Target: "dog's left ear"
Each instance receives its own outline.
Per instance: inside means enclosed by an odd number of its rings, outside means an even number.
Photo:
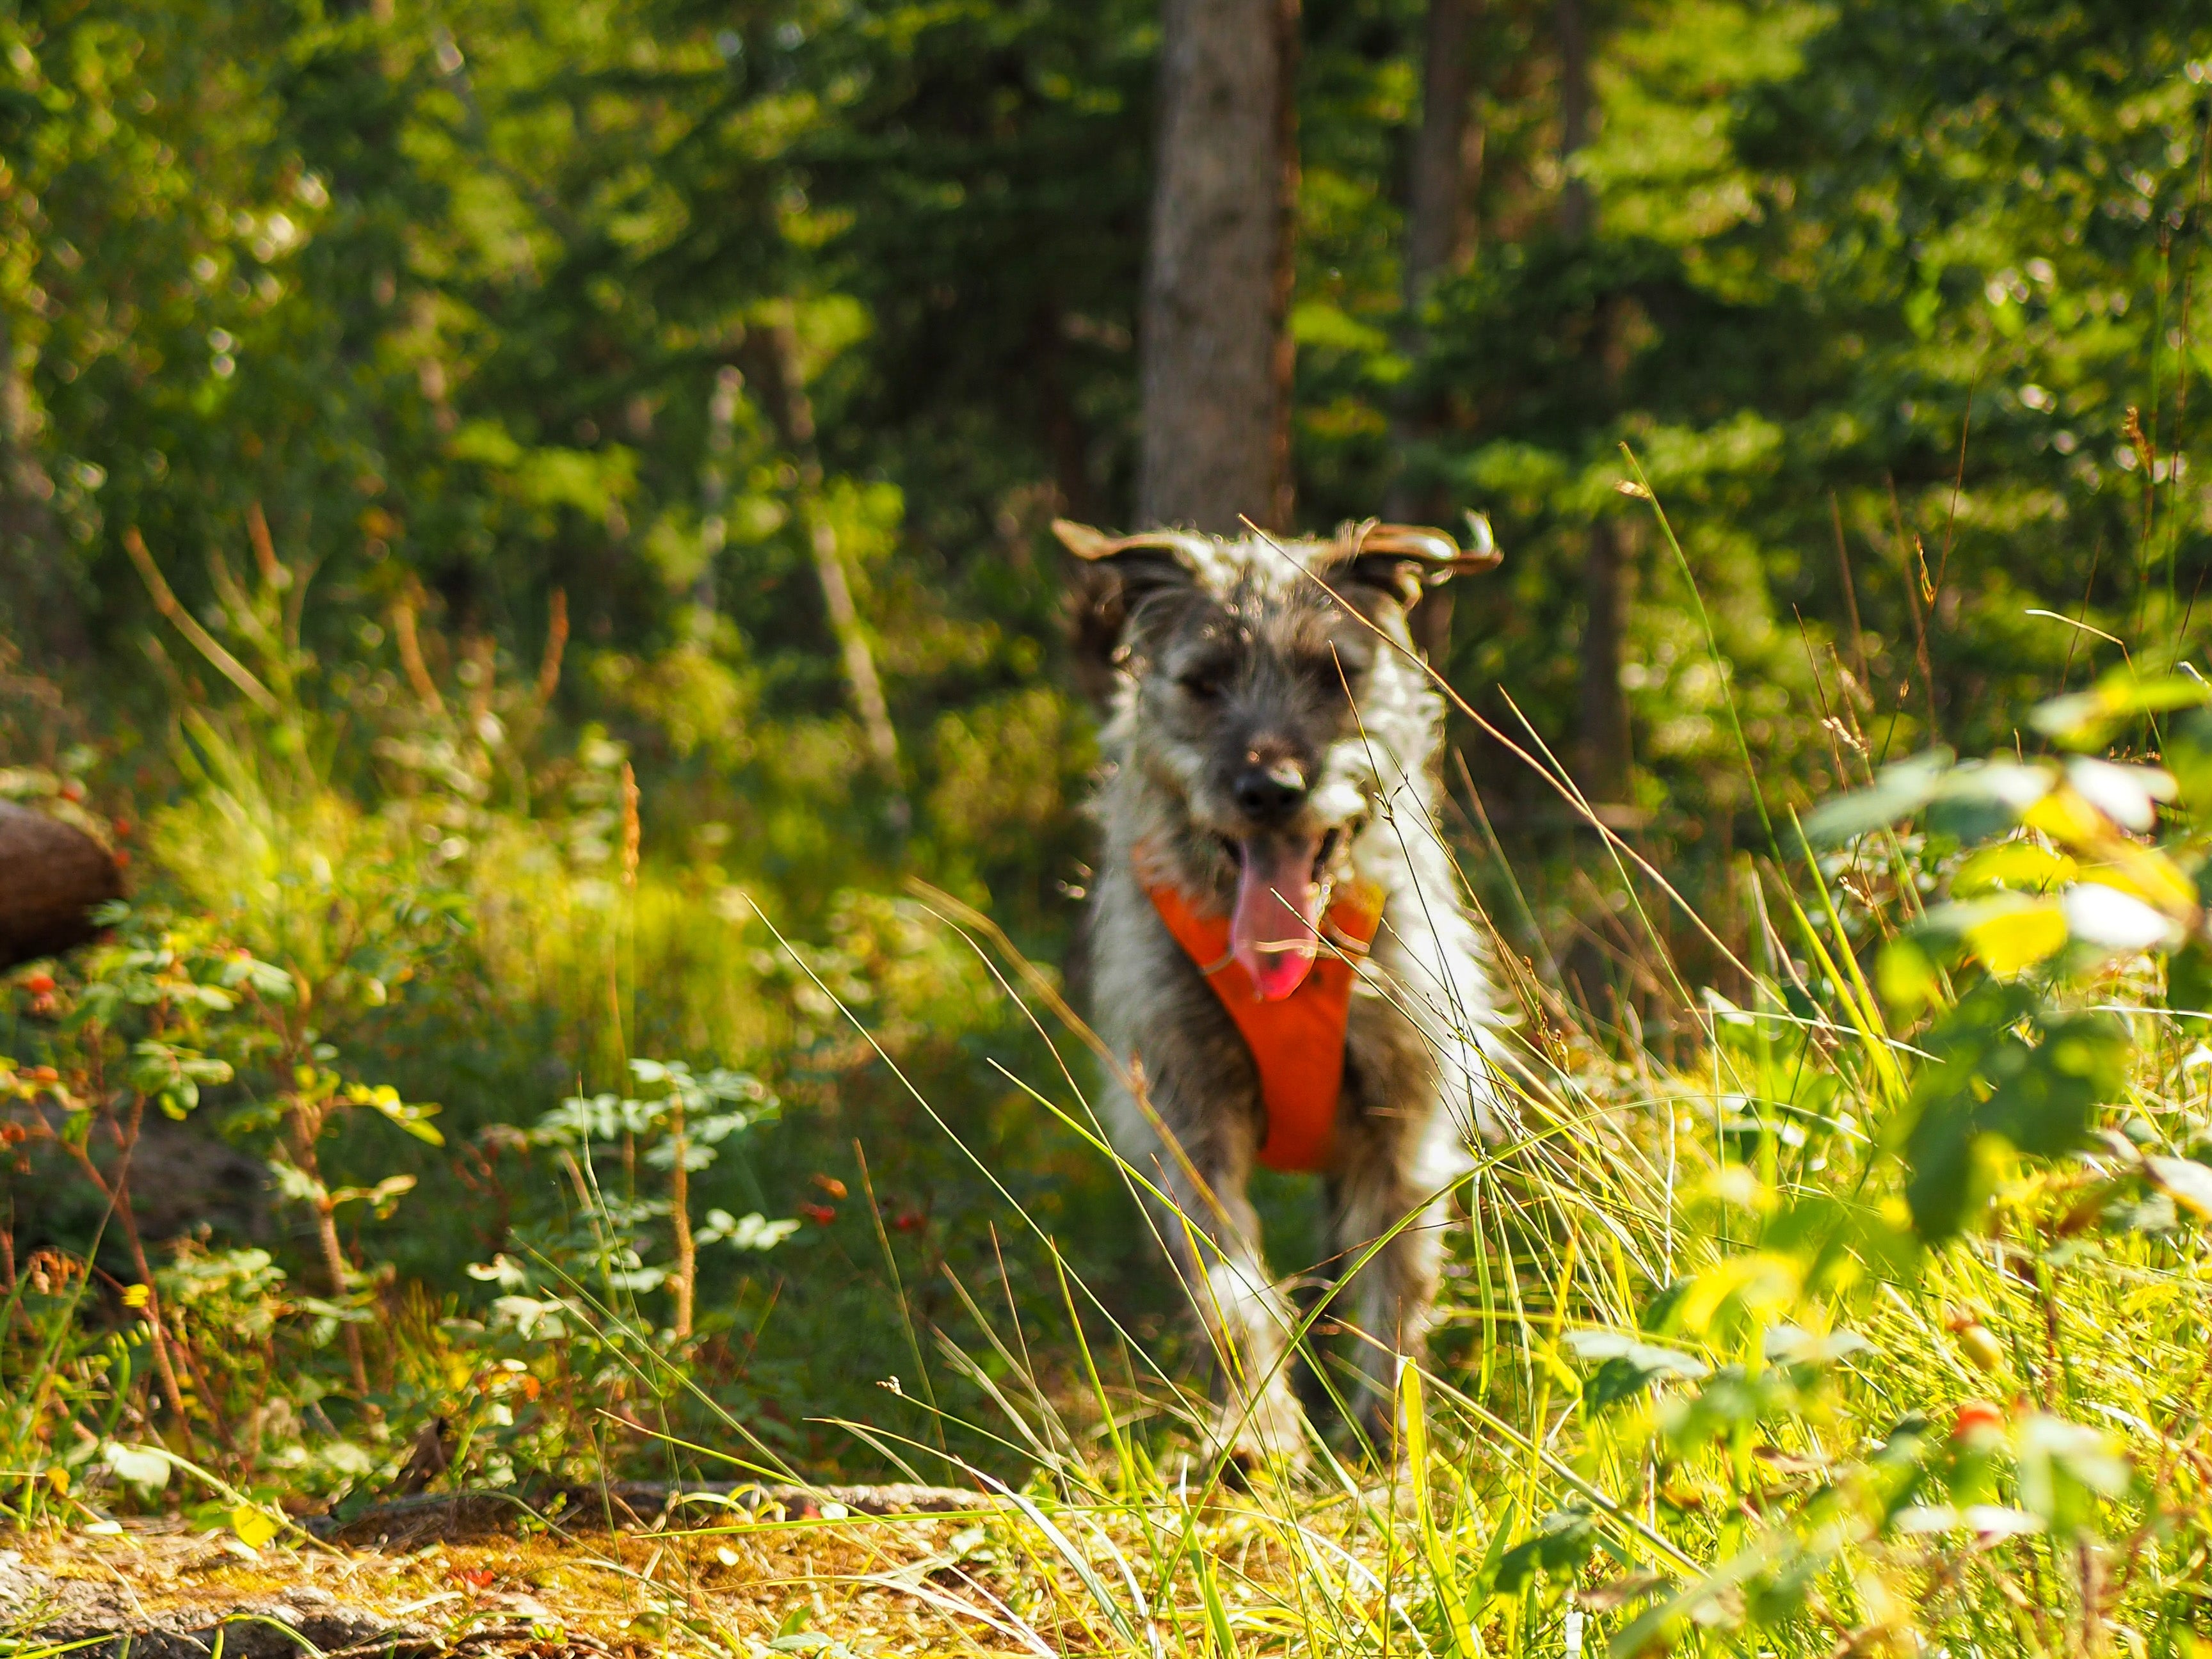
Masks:
[[[1494,568],[1503,558],[1492,538],[1487,519],[1469,514],[1473,545],[1463,550],[1449,533],[1435,528],[1371,522],[1348,528],[1339,539],[1345,549],[1346,577],[1350,581],[1376,589],[1395,599],[1405,615],[1413,642],[1428,660],[1441,661],[1448,645],[1453,600],[1445,584],[1456,575]]]

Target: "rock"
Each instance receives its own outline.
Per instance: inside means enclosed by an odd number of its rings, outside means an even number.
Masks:
[[[85,1659],[204,1659],[216,1650],[218,1630],[225,1659],[292,1659],[306,1651],[327,1656],[349,1651],[374,1654],[376,1659],[402,1659],[437,1652],[442,1644],[419,1626],[395,1626],[363,1610],[342,1607],[325,1591],[303,1587],[283,1597],[246,1598],[234,1603],[181,1607],[149,1613],[128,1589],[56,1577],[27,1564],[16,1552],[0,1552],[0,1629],[42,1650],[52,1644]]]
[[[843,1515],[946,1514],[1002,1509],[1005,1498],[962,1489],[899,1484],[876,1486],[766,1486],[748,1482],[703,1481],[675,1486],[650,1482],[619,1481],[530,1493],[471,1491],[403,1497],[374,1505],[350,1518],[316,1517],[305,1523],[313,1536],[333,1542],[411,1548],[430,1540],[463,1539],[504,1530],[520,1520],[550,1520],[562,1530],[710,1527],[728,1522],[732,1506],[750,1515],[773,1509],[791,1520],[832,1519]]]
[[[100,904],[123,896],[121,873],[113,858],[91,835],[46,815],[11,803],[0,802],[0,969],[60,952],[90,940],[97,930],[88,914]]]
[[[149,1115],[132,1157],[130,1190],[133,1212],[143,1237],[161,1242],[206,1231],[225,1243],[269,1243],[275,1231],[270,1176],[267,1164],[193,1127]],[[106,1206],[96,1190],[69,1159],[52,1146],[32,1145],[24,1167],[0,1164],[0,1194],[12,1210],[15,1245],[20,1254],[48,1245],[80,1251],[97,1231]],[[112,1146],[95,1139],[91,1154],[105,1175],[112,1179],[118,1161]],[[9,1108],[0,1108],[0,1123],[12,1115]]]

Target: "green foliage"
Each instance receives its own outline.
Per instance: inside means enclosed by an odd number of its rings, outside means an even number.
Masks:
[[[640,1083],[665,1085],[665,1092],[654,1099],[619,1098],[608,1092],[588,1098],[573,1097],[538,1121],[531,1139],[546,1146],[579,1147],[592,1142],[634,1142],[643,1137],[656,1143],[644,1154],[647,1162],[667,1169],[680,1160],[686,1170],[702,1170],[713,1164],[720,1141],[774,1116],[776,1103],[758,1080],[747,1074],[721,1068],[696,1078],[685,1063],[635,1060],[630,1068]],[[688,1124],[681,1148],[673,1136],[660,1138],[673,1127]]]
[[[1814,836],[1849,841],[1920,811],[1942,845],[1956,848],[1954,898],[1884,947],[1879,975],[1890,1001],[1909,1018],[1942,997],[1945,978],[1966,974],[1972,982],[1933,1022],[1921,1043],[1928,1056],[1899,1127],[1901,1152],[1911,1173],[1905,1188],[1918,1231],[1938,1240],[1955,1234],[1987,1199],[1992,1146],[2054,1158],[2085,1146],[2100,1107],[2124,1097],[2134,1042],[2119,1013],[2082,1001],[2084,989],[2101,985],[2114,956],[2156,951],[2174,1008],[2184,1012],[2211,951],[2199,881],[2207,860],[2205,776],[2193,758],[2212,729],[2212,694],[2201,680],[2112,675],[2091,690],[2042,705],[2034,725],[2075,748],[2105,746],[2125,727],[2168,717],[2187,787],[2172,771],[2094,758],[1959,765],[1943,750],[1887,768],[1868,791],[1825,805],[1808,823]],[[2154,842],[2139,839],[2159,824],[2165,807],[2164,834]]]
[[[2039,1019],[2039,1002],[2031,992],[1984,982],[1948,1011],[1924,1041],[1936,1063],[1923,1073],[1916,1095],[1917,1113],[1901,1150],[1911,1172],[1905,1188],[1917,1229],[1926,1237],[1941,1240],[1954,1235],[1987,1194],[1976,1155],[1991,1136],[2017,1151],[2044,1158],[2058,1158],[2085,1145],[2099,1105],[2117,1097],[2124,1083],[2129,1044],[2116,1018],[2096,1012]]]
[[[48,503],[21,545],[47,665],[133,665],[145,605],[119,538],[137,525],[190,608],[229,604],[254,502],[298,579],[256,613],[281,625],[314,584],[336,596],[289,673],[354,654],[398,667],[393,602],[423,605],[494,690],[532,678],[557,590],[577,642],[556,717],[611,721],[673,811],[728,828],[738,877],[769,880],[810,910],[910,855],[938,878],[989,885],[1030,935],[1054,936],[1077,844],[1064,807],[1085,762],[1066,693],[1037,686],[1057,609],[1044,519],[1125,515],[1154,17],[1120,0],[1052,7],[757,8],[735,19],[677,0],[586,8],[481,0],[456,13],[299,13],[254,5],[25,12],[9,29],[9,231],[0,291]],[[2208,538],[2175,440],[2203,353],[2188,323],[2203,25],[2185,9],[2125,14],[2090,3],[1644,4],[1600,19],[1601,123],[1575,169],[1596,203],[1593,236],[1559,236],[1548,28],[1534,11],[1484,18],[1469,252],[1409,332],[1397,267],[1403,147],[1419,112],[1419,9],[1362,0],[1310,11],[1302,75],[1297,455],[1306,521],[1368,515],[1396,474],[1441,521],[1488,508],[1511,556],[1497,596],[1468,595],[1453,677],[1479,689],[1501,681],[1547,735],[1574,719],[1584,532],[1617,520],[1636,585],[1623,668],[1643,775],[1635,801],[1685,851],[1743,803],[1723,688],[1778,783],[1832,793],[1851,770],[1797,710],[1835,648],[1876,752],[1944,737],[1971,750],[2005,742],[2007,713],[2112,647],[2179,637]],[[835,538],[888,683],[913,833],[890,836],[814,581],[814,527]],[[1623,441],[1675,508],[1722,653],[1710,659],[1686,584],[1619,491]],[[1483,781],[1519,810],[1542,801],[1510,771]]]
[[[9,1019],[12,1151],[70,1158],[76,1181],[115,1191],[100,1148],[169,1108],[257,1150],[318,1237],[303,1250],[222,1237],[131,1246],[120,1295],[101,1287],[98,1238],[46,1245],[18,1266],[0,1329],[21,1515],[191,1504],[210,1478],[210,1521],[262,1535],[258,1503],[287,1494],[354,1512],[401,1479],[425,1425],[445,1422],[450,1481],[538,1493],[602,1476],[924,1464],[943,1455],[1158,1520],[1186,1407],[1140,1343],[1091,1354],[1092,1304],[1068,1327],[1061,1285],[1139,1310],[1085,1234],[1121,1225],[1093,1161],[989,1066],[1056,1075],[971,945],[916,902],[851,894],[814,944],[781,936],[720,870],[647,840],[619,746],[600,734],[523,757],[440,720],[417,690],[389,729],[396,761],[381,793],[358,799],[316,770],[318,715],[184,732],[194,755],[224,754],[155,826],[173,884],[212,915],[133,906],[78,963],[18,973]],[[1694,1003],[1710,1037],[1672,1064],[1641,1048],[1615,1061],[1548,1024],[1516,1049],[1532,1139],[1477,1173],[1425,1434],[1407,1443],[1428,1486],[1413,1522],[1363,1521],[1437,1644],[1547,1642],[1571,1615],[1618,1655],[1757,1643],[1780,1653],[1997,1627],[2022,1650],[2078,1651],[2081,1632],[2181,1592],[2202,1528],[2201,1497],[2171,1449],[2198,1396],[2211,1142],[2175,988],[2203,951],[2203,697],[2162,680],[2110,680],[2038,714],[2037,728],[2103,751],[1904,761],[1810,820],[1828,846],[1795,880],[1778,864],[1747,872],[1764,969]],[[2030,1565],[2060,1586],[2041,1623],[2012,1600]],[[1085,1557],[1085,1594],[1115,1631],[1133,1617]],[[1104,1358],[1129,1369],[1092,1407],[1069,1379]],[[674,1036],[709,1062],[629,1058]],[[459,1283],[419,1263],[460,1241]],[[405,1073],[442,1076],[434,1119]],[[215,824],[249,852],[228,880]],[[851,1164],[829,1160],[831,1133],[861,1141]],[[975,1293],[1005,1287],[1010,1328]],[[1315,1513],[1285,1494],[1293,1533]]]

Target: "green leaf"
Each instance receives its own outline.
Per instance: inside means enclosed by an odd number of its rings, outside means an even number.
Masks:
[[[2103,1432],[2090,1427],[2038,1412],[2022,1425],[2020,1435],[2018,1485],[2021,1508],[2045,1522],[2055,1533],[2073,1535],[2095,1531],[2098,1498],[2117,1498],[2127,1491],[2130,1480],[2130,1466]]]
[[[2212,945],[2197,939],[2168,959],[2166,1006],[2172,1011],[2212,1014]]]
[[[2175,799],[2178,785],[2172,774],[2157,768],[2122,764],[2087,757],[2079,757],[2066,763],[2066,776],[2075,789],[2095,808],[2124,829],[2139,834],[2148,832],[2155,824],[2157,806]]]
[[[2037,731],[2077,751],[2103,748],[2123,724],[2148,714],[2203,705],[2212,701],[2212,689],[2198,679],[2180,675],[2145,678],[2127,667],[2112,671],[2090,690],[2048,701],[2033,710],[2029,718]]]
[[[2112,1015],[2094,1012],[2053,1017],[2026,987],[1989,981],[1978,985],[1942,1019],[1926,1042],[1937,1060],[1923,1070],[1911,1104],[1915,1115],[1903,1149],[1907,1171],[1905,1194],[1917,1232],[1930,1242],[1956,1235],[1986,1192],[1989,1143],[2006,1144],[2026,1154],[2052,1158],[2084,1145],[2098,1104],[2118,1097],[2124,1086],[2130,1048],[2125,1027]]]
[[[295,1201],[319,1206],[328,1195],[324,1185],[289,1162],[281,1159],[270,1159],[267,1164],[281,1196]]]
[[[2168,729],[2161,758],[2174,779],[2176,799],[2201,817],[2212,808],[2212,708],[2195,711],[2174,721]]]
[[[1762,1340],[1762,1352],[1768,1361],[1787,1364],[1819,1367],[1874,1350],[1874,1345],[1865,1337],[1850,1329],[1837,1329],[1818,1336],[1794,1326],[1784,1324],[1770,1328]]]
[[[1804,820],[1804,832],[1814,845],[1836,845],[1895,823],[1921,811],[1934,795],[1955,757],[1954,751],[1941,746],[1883,769],[1870,788],[1832,799],[1812,811]]]
[[[1499,1561],[1495,1584],[1496,1594],[1502,1596],[1517,1595],[1538,1574],[1548,1576],[1573,1572],[1590,1555],[1597,1537],[1594,1517],[1588,1510],[1571,1509],[1553,1512],[1540,1523],[1537,1531],[1508,1550]]]
[[[1583,1407],[1593,1415],[1638,1395],[1662,1377],[1694,1382],[1709,1375],[1711,1367],[1693,1356],[1620,1333],[1604,1331],[1578,1331],[1567,1334],[1564,1342],[1585,1363],[1596,1363],[1598,1367],[1583,1390]]]
[[[368,1188],[344,1187],[333,1190],[329,1195],[329,1203],[334,1208],[353,1202],[368,1201],[379,1219],[388,1218],[399,1198],[413,1189],[417,1183],[417,1177],[410,1173],[390,1176]]]
[[[2014,839],[1984,848],[1967,859],[1951,880],[1953,896],[1963,898],[2002,890],[2040,895],[2076,878],[2079,867],[2075,860],[2030,839]]]
[[[1929,830],[1969,845],[2012,829],[2027,811],[2051,791],[2056,775],[2047,767],[1999,760],[1966,763],[1946,775],[1929,801],[1927,817]]]
[[[1875,983],[1884,1001],[1895,1012],[1909,1019],[1934,1002],[1942,988],[1936,964],[1920,941],[1907,935],[1887,942],[1875,960]]]
[[[717,1208],[708,1211],[704,1225],[696,1231],[696,1240],[702,1244],[726,1241],[735,1249],[764,1251],[774,1248],[799,1230],[800,1222],[789,1218],[769,1221],[756,1211],[740,1218],[733,1218],[728,1211]]]
[[[2174,942],[2180,932],[2176,923],[2144,901],[2116,887],[2093,881],[2078,884],[2067,890],[2062,902],[2068,927],[2073,939],[2112,952],[2135,953]]]

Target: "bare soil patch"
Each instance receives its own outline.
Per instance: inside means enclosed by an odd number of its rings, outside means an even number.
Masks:
[[[89,1659],[371,1659],[474,1655],[556,1659],[678,1653],[758,1655],[776,1638],[816,1631],[854,1653],[1027,1652],[1003,1615],[1028,1552],[1005,1547],[1007,1511],[984,1495],[920,1487],[735,1489],[677,1493],[635,1486],[597,1491],[594,1503],[555,1504],[550,1517],[493,1492],[443,1495],[382,1506],[323,1537],[288,1538],[253,1549],[231,1533],[195,1533],[176,1520],[35,1530],[0,1537],[0,1628],[19,1659],[66,1648]]]

